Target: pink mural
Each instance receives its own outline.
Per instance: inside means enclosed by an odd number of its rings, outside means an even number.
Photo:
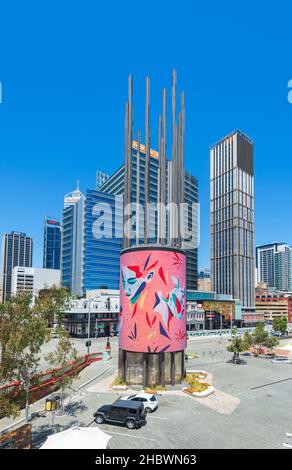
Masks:
[[[120,325],[119,336],[120,348],[130,351],[139,352],[172,352],[186,349],[186,257],[182,252],[160,249],[145,249],[128,252],[121,255],[120,268],[120,278],[121,310],[119,316]]]

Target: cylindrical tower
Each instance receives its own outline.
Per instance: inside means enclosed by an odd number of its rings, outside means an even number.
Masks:
[[[121,252],[120,265],[120,286],[121,304],[119,332],[119,374],[124,381],[133,384],[149,386],[180,383],[184,375],[184,362],[186,343],[186,256],[184,251],[178,248],[161,245],[150,245],[146,246],[136,246],[125,249]]]

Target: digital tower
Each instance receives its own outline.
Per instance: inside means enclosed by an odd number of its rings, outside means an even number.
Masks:
[[[166,88],[162,91],[162,113],[158,121],[159,185],[157,208],[157,236],[154,242],[149,233],[154,221],[150,200],[149,168],[150,156],[150,78],[146,77],[145,134],[145,165],[140,165],[140,132],[137,132],[136,197],[134,202],[132,196],[132,180],[133,102],[133,83],[131,74],[128,81],[128,98],[125,115],[125,180],[124,203],[124,244],[120,259],[120,279],[121,309],[119,317],[119,374],[125,383],[149,386],[180,383],[184,376],[184,362],[186,343],[186,256],[182,248],[184,213],[181,205],[184,201],[184,145],[185,123],[184,92],[180,97],[180,109],[178,115],[176,109],[176,71],[172,73],[172,119],[171,162],[167,161],[166,154]],[[144,176],[145,180],[144,188],[140,187],[140,171]],[[133,225],[133,212],[135,216]]]

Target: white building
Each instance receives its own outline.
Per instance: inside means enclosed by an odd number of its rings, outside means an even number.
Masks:
[[[257,245],[256,250],[257,283],[266,283],[269,288],[274,288],[280,291],[292,291],[292,247],[285,243],[274,242],[276,243],[258,246]]]
[[[66,313],[66,325],[70,334],[75,337],[79,337],[84,338],[88,336],[88,324],[90,324],[90,337],[111,336],[118,334],[118,316],[120,309],[120,294],[119,290],[102,290],[87,291],[87,298],[76,299],[72,299],[70,308]]]
[[[45,288],[49,288],[53,286],[60,287],[60,270],[39,268],[25,267],[16,266],[13,270],[12,275],[11,292],[13,296],[23,291],[31,293],[34,296],[38,295],[39,291]]]

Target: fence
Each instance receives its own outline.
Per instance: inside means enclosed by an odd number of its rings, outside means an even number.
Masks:
[[[30,403],[40,399],[59,388],[59,386],[63,376],[69,376],[78,371],[78,373],[93,362],[103,360],[103,352],[99,352],[85,355],[77,361],[72,361],[64,368],[57,368],[49,370],[39,374],[32,379],[30,389]],[[18,398],[23,398],[25,394],[24,384],[20,381],[16,381],[14,382],[0,387],[0,395],[7,395]]]
[[[229,329],[224,329],[220,330],[205,330],[187,331],[187,336],[190,337],[197,337],[202,336],[200,337],[209,336],[222,336],[220,335],[225,336],[231,335],[231,330]],[[238,336],[239,335],[243,334],[246,332],[253,332],[255,329],[255,327],[249,327],[251,328],[245,327],[247,328],[236,328]]]

